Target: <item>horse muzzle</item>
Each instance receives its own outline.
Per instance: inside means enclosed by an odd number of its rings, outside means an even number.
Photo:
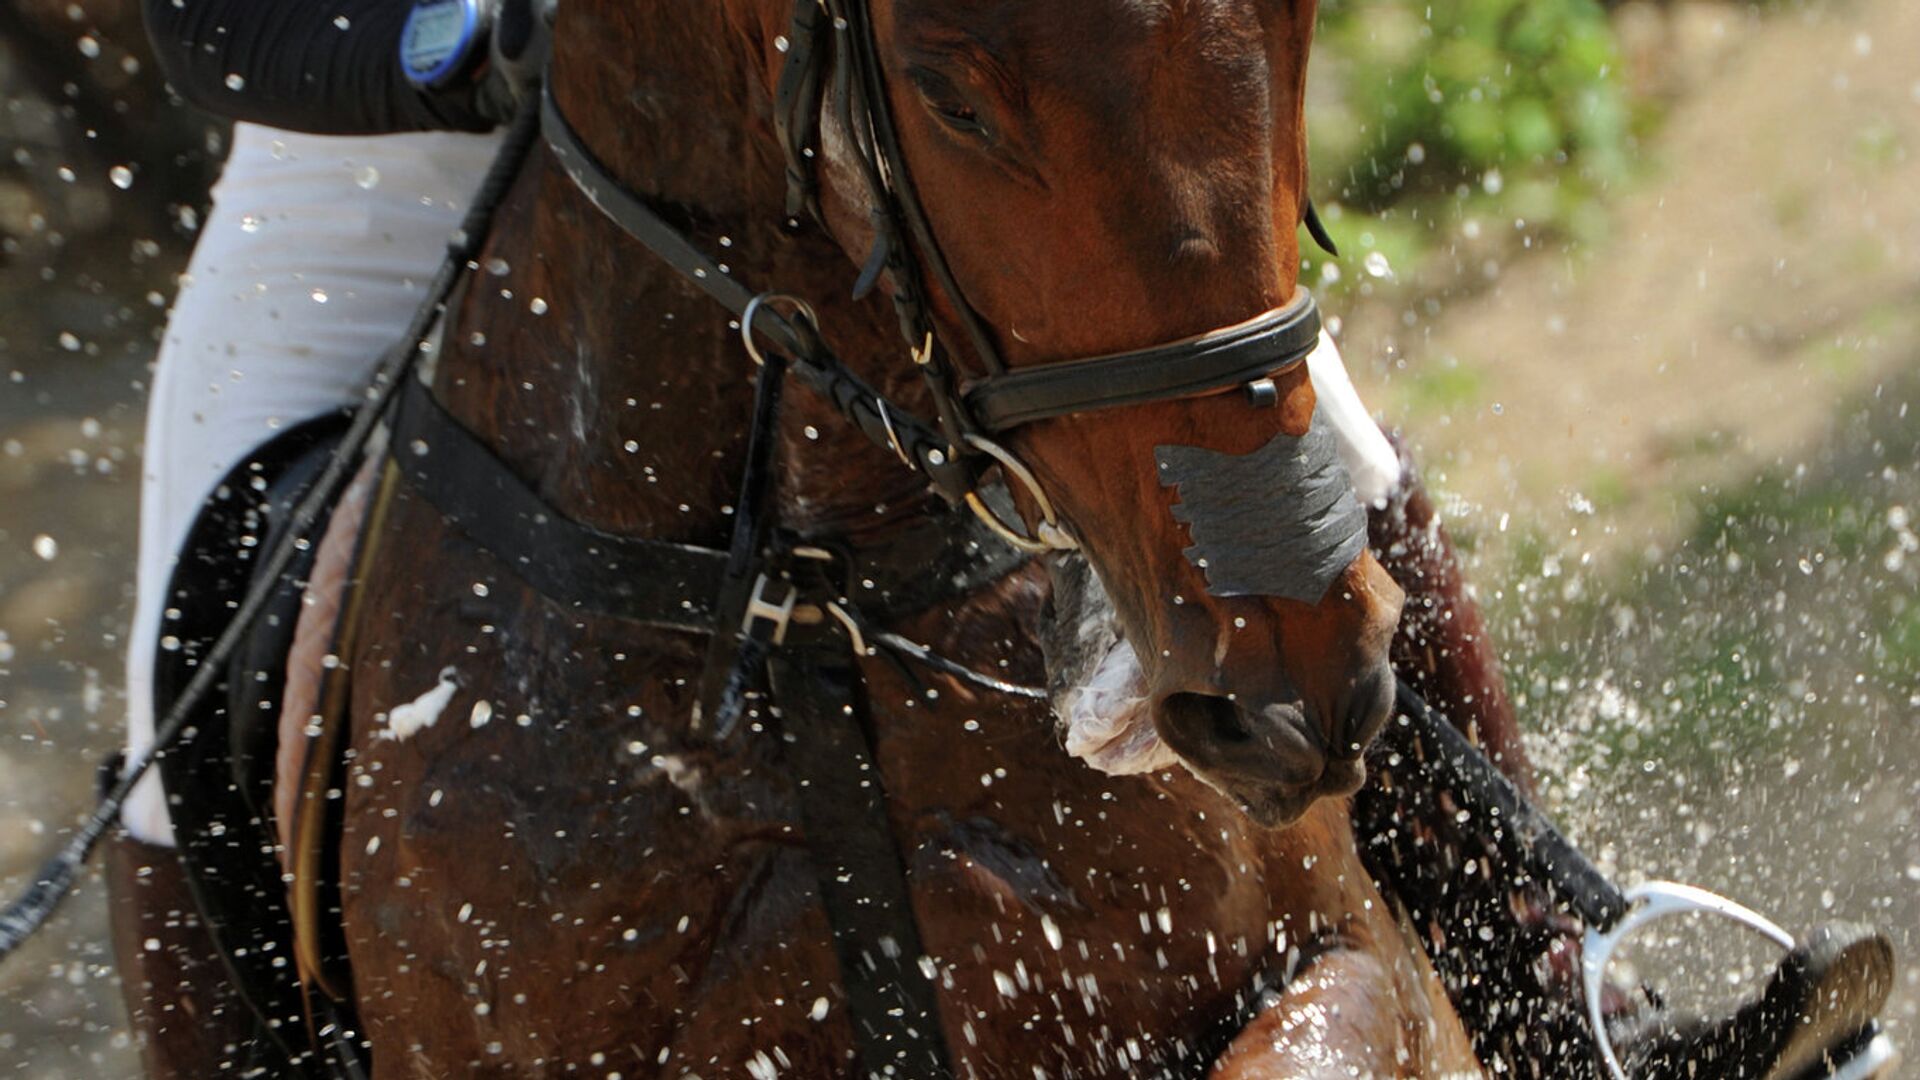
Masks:
[[[1266,827],[1284,826],[1298,820],[1318,799],[1352,795],[1365,779],[1364,751],[1383,727],[1391,711],[1394,685],[1391,669],[1383,663],[1355,681],[1349,692],[1325,711],[1298,700],[1250,706],[1217,694],[1180,692],[1167,695],[1156,706],[1155,723],[1161,737],[1201,779],[1232,800],[1251,819]]]

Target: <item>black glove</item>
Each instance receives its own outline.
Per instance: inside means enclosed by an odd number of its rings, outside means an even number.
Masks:
[[[521,103],[537,93],[551,52],[551,29],[559,0],[479,0],[471,54],[453,73],[429,76],[408,72],[423,103],[440,121],[436,126],[454,130],[482,131],[510,122]],[[435,62],[439,44],[434,37],[437,27],[428,22],[424,60],[417,63]],[[403,54],[414,45],[409,38],[414,24],[411,17],[401,45]],[[445,9],[437,4],[429,6],[437,13]],[[426,8],[417,8],[415,18]]]
[[[511,121],[521,103],[539,92],[551,54],[551,29],[558,10],[558,0],[489,0],[484,9],[489,35],[488,57],[474,73],[472,111],[500,125]]]

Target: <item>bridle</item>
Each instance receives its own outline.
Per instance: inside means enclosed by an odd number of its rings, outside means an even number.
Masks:
[[[598,160],[564,116],[550,88],[543,91],[541,127],[548,145],[573,181],[607,217],[739,317],[744,338],[758,337],[793,358],[792,370],[874,443],[890,451],[951,503],[965,503],[1006,541],[1029,553],[1076,546],[1031,472],[998,440],[1008,431],[1038,420],[1245,389],[1255,404],[1276,404],[1274,377],[1302,363],[1318,344],[1321,320],[1311,294],[1299,288],[1286,305],[1235,325],[1183,340],[1129,351],[1008,370],[989,327],[956,281],[911,180],[891,111],[866,0],[797,0],[788,34],[775,44],[787,57],[775,88],[775,129],[786,159],[787,214],[820,217],[818,168],[823,112],[830,107],[851,140],[870,206],[875,239],[854,288],[855,298],[866,296],[885,274],[908,353],[929,389],[936,415],[931,423],[885,397],[845,366],[820,337],[818,324],[786,295],[756,292],[735,279]],[[995,465],[1029,493],[1042,521],[1030,534],[1012,525],[980,492],[983,478]],[[930,309],[930,284],[956,313],[969,349],[984,371],[964,372]]]

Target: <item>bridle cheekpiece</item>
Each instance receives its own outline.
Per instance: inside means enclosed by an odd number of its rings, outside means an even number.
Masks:
[[[1246,388],[1255,404],[1274,404],[1272,377],[1302,362],[1317,345],[1321,322],[1311,294],[1298,289],[1286,305],[1234,326],[1148,348],[1008,370],[988,326],[956,282],[913,187],[893,121],[866,0],[797,0],[788,35],[775,44],[787,58],[775,89],[775,129],[786,158],[787,214],[820,216],[817,163],[823,110],[831,107],[855,145],[875,224],[874,246],[855,285],[856,298],[877,285],[884,270],[909,355],[928,385],[937,416],[929,423],[887,398],[850,370],[825,344],[809,311],[792,304],[786,316],[728,273],[601,164],[567,121],[549,87],[543,90],[541,125],[547,143],[571,179],[608,218],[741,318],[743,336],[760,338],[794,358],[792,370],[869,439],[921,474],[950,502],[966,504],[1006,541],[1029,552],[1076,547],[1032,473],[996,439],[1012,429],[1041,420]],[[1030,535],[1008,523],[978,491],[981,476],[995,466],[1027,490],[1043,521]],[[929,281],[945,295],[967,336],[969,349],[984,371],[963,373],[925,302]]]

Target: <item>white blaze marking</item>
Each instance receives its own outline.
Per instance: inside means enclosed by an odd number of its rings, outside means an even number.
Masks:
[[[422,730],[435,724],[457,690],[457,670],[450,666],[442,669],[437,684],[410,702],[396,707],[389,713],[387,730],[380,733],[381,737],[403,742]]]

